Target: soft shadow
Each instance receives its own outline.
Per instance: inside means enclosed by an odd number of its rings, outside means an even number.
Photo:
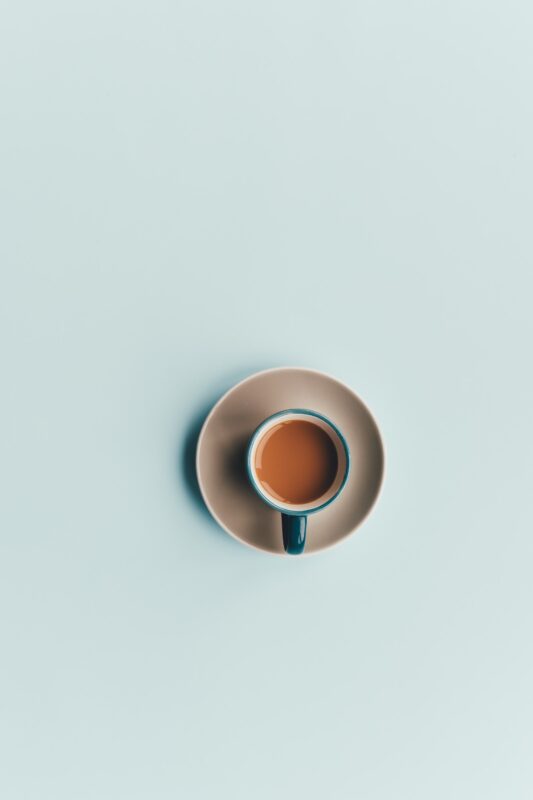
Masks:
[[[218,389],[209,393],[207,402],[204,400],[199,408],[186,425],[184,436],[180,444],[178,454],[178,472],[186,487],[194,506],[205,515],[218,530],[221,530],[207,509],[199,487],[196,470],[196,449],[199,436],[204,422],[212,407],[229,388],[253,373],[267,368],[271,365],[254,366],[254,368],[236,371],[218,383]],[[236,448],[227,466],[228,470],[236,480],[246,480],[245,462],[244,455],[246,450],[247,442],[236,442]]]
[[[179,472],[187,488],[192,501],[197,508],[206,514],[212,519],[202,497],[199,486],[196,470],[196,448],[200,432],[204,422],[212,406],[216,402],[216,398],[211,402],[203,405],[200,411],[196,413],[190,422],[186,430],[185,436],[181,444],[179,455]]]

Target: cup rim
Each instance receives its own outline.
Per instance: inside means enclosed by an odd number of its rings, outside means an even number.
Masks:
[[[306,516],[322,510],[331,504],[339,495],[346,484],[350,471],[351,463],[349,447],[343,434],[337,426],[326,416],[310,409],[300,408],[288,408],[275,413],[264,419],[255,430],[250,439],[247,450],[246,464],[249,481],[261,500],[280,513],[292,516]],[[254,445],[266,426],[271,424],[275,419],[292,414],[300,414],[320,419],[333,429],[340,441],[344,450],[346,461],[346,466],[343,478],[336,492],[321,505],[307,509],[291,510],[277,504],[268,498],[258,484],[251,461]]]

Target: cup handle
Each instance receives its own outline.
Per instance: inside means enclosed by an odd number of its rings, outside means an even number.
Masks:
[[[307,517],[304,515],[282,514],[282,520],[283,542],[285,552],[291,555],[297,555],[303,552],[305,545],[306,537]]]

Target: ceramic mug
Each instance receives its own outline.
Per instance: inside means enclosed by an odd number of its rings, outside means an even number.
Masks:
[[[306,409],[285,409],[267,418],[257,427],[250,440],[247,452],[247,471],[251,485],[264,502],[281,513],[283,542],[285,552],[292,555],[302,554],[305,546],[307,523],[307,516],[325,509],[337,498],[346,484],[350,467],[350,457],[348,445],[344,436],[331,420],[319,413]],[[337,472],[329,488],[319,497],[314,499],[312,503],[300,504],[284,502],[270,494],[257,475],[256,456],[258,447],[264,436],[275,426],[289,421],[305,421],[310,422],[323,429],[329,437],[335,448],[337,456]]]

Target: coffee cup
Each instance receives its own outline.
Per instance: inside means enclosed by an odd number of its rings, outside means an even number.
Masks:
[[[250,483],[262,500],[281,513],[283,545],[286,553],[293,555],[301,554],[305,547],[308,515],[321,511],[337,499],[346,483],[350,467],[350,453],[345,437],[334,423],[322,414],[308,409],[286,409],[273,414],[261,423],[251,437],[247,452],[247,469]]]

